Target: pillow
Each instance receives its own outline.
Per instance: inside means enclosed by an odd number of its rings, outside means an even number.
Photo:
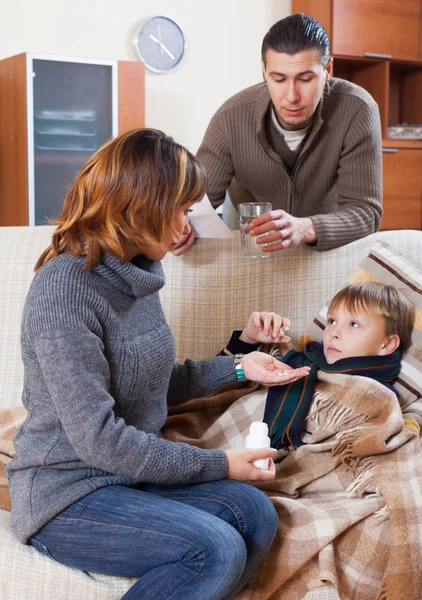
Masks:
[[[371,280],[394,286],[414,304],[416,311],[416,318],[412,338],[412,346],[402,359],[402,367],[397,381],[394,386],[398,393],[404,415],[413,418],[422,426],[422,271],[387,243],[379,241],[371,248],[368,255],[350,276],[345,285]],[[312,324],[306,331],[306,336],[316,341],[322,341],[322,333],[326,324],[327,304],[315,318]]]

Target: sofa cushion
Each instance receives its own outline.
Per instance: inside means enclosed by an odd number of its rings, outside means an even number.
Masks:
[[[402,359],[402,365],[398,381],[393,385],[398,393],[401,405],[406,416],[413,416],[422,426],[422,270],[416,266],[390,245],[386,242],[377,241],[370,250],[368,254],[351,274],[344,285],[371,280],[394,286],[414,304],[416,311],[416,319],[412,337],[412,346]],[[309,337],[316,341],[322,341],[322,334],[326,324],[328,302],[319,312],[306,332]]]
[[[23,405],[8,409],[0,409],[0,509],[10,510],[11,504],[10,495],[8,489],[6,470],[7,463],[15,456],[15,451],[13,443],[13,439],[17,429],[25,420],[27,412]]]
[[[0,556],[0,599],[5,600],[21,600],[25,598],[32,600],[117,600],[121,598],[136,580],[132,578],[114,577],[84,572],[64,566],[49,558],[43,556],[30,546],[25,546],[16,540],[10,526],[10,514],[0,509],[0,529],[1,533]]]
[[[0,408],[16,406],[21,404],[23,373],[20,345],[20,326],[23,308],[28,290],[34,274],[34,266],[42,251],[50,244],[54,226],[35,226],[33,227],[0,227],[0,364]]]

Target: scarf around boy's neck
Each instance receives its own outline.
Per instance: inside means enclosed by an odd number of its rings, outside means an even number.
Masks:
[[[317,379],[317,369],[332,373],[339,373],[369,377],[378,381],[391,389],[392,384],[397,379],[401,366],[399,349],[389,355],[381,356],[374,356],[354,357],[341,359],[332,364],[327,363],[324,356],[322,343],[311,342],[305,348],[303,353],[293,350],[286,353],[280,360],[294,368],[305,366],[311,366],[309,375],[287,385],[270,387],[267,396],[263,421],[268,424],[271,441],[271,446],[277,449],[300,446],[304,444],[300,436],[310,408]]]

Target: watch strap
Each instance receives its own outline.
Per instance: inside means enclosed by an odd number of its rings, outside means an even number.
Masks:
[[[243,359],[244,361],[244,355],[242,354],[235,354],[234,357],[234,363],[236,374],[236,378],[238,382],[246,381],[246,376],[245,378]]]

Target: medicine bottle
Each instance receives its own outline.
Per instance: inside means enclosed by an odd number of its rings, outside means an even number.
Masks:
[[[251,449],[264,448],[270,448],[270,439],[268,436],[268,425],[263,422],[252,422],[249,428],[249,432],[245,440],[245,448]],[[260,469],[267,470],[269,466],[269,458],[265,458],[254,461],[254,465]]]

